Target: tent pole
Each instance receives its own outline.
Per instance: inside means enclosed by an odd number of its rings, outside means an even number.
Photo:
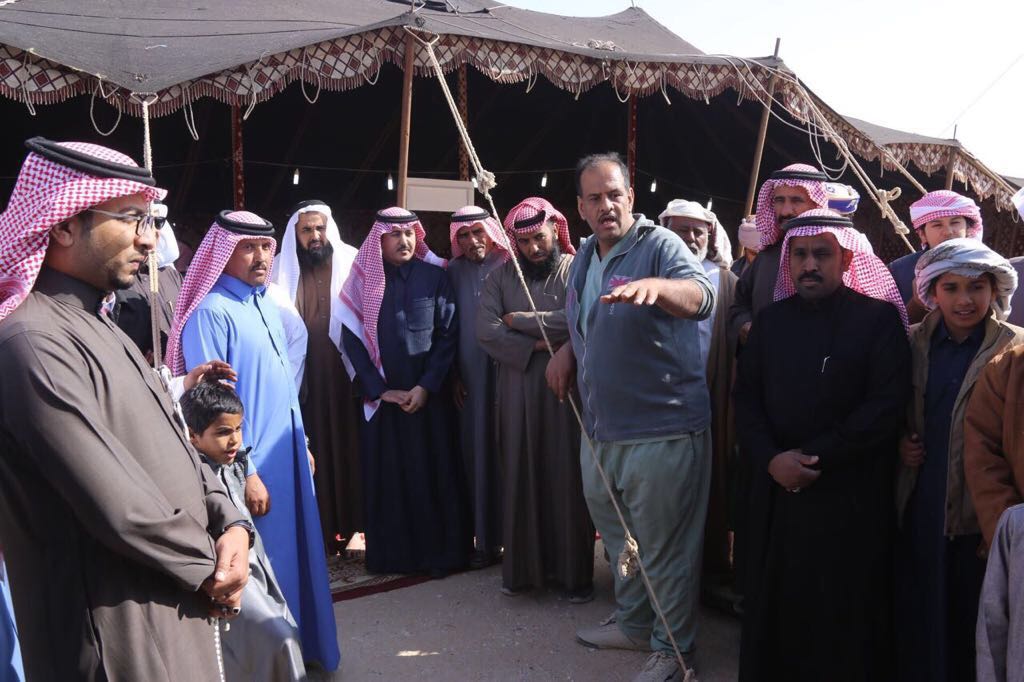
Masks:
[[[954,179],[954,167],[957,156],[957,152],[955,151],[951,151],[949,160],[947,164],[946,171],[945,190],[952,190]]]
[[[407,201],[408,167],[411,125],[412,90],[414,73],[415,37],[410,33],[406,35],[405,46],[403,84],[400,126],[397,198],[396,205],[405,208]]]
[[[636,95],[632,94],[629,98],[628,109],[627,150],[627,164],[630,186],[633,187],[635,193],[636,177],[637,145],[637,135],[638,103]]]
[[[245,205],[244,167],[243,146],[243,122],[239,105],[232,105],[231,111],[232,155],[233,183],[234,210],[243,210]]]
[[[468,76],[466,64],[462,64],[458,70],[458,82],[457,99],[460,115],[468,129],[469,122],[468,115]],[[464,143],[460,142],[459,151],[459,180],[466,181],[470,180],[468,152]]]
[[[762,113],[749,182],[747,195],[744,207],[743,218],[750,216],[752,212],[764,147],[777,78],[773,75],[768,86],[768,99]],[[780,43],[780,39],[776,38],[774,57],[778,58]],[[742,255],[742,248],[737,239],[737,255]]]

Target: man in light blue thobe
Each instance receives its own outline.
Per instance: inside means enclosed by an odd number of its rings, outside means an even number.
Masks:
[[[256,502],[255,523],[292,614],[298,623],[304,658],[333,671],[340,659],[324,548],[304,430],[283,327],[276,305],[266,294],[274,247],[272,226],[250,212],[221,213],[197,251],[179,297],[181,348],[187,369],[215,358],[228,361],[238,374],[236,389],[245,407],[246,445],[251,447],[249,479],[258,474],[270,498],[265,507]],[[250,504],[251,481],[247,481],[246,500]]]

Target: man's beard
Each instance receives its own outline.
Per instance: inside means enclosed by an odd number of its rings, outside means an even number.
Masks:
[[[308,250],[300,246],[297,250],[297,254],[300,267],[316,267],[321,265],[329,259],[330,259],[333,253],[333,246],[329,243],[325,243],[323,247],[313,250]]]
[[[518,255],[521,266],[525,276],[531,280],[542,280],[547,279],[555,270],[562,255],[559,243],[555,242],[547,257],[539,263],[535,263],[518,253]]]

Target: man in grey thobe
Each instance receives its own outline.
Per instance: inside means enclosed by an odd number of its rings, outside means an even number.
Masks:
[[[452,214],[450,225],[452,257],[448,265],[448,275],[456,296],[456,305],[460,318],[457,363],[459,381],[455,385],[455,400],[458,408],[462,456],[471,497],[475,548],[470,560],[470,568],[483,568],[494,563],[500,555],[502,539],[500,463],[496,453],[494,434],[495,364],[476,340],[475,323],[481,290],[488,275],[511,258],[508,242],[500,224],[484,210],[474,206],[467,206]]]
[[[204,682],[218,677],[215,623],[207,617],[215,605],[238,606],[246,577],[251,530],[188,443],[164,387],[130,339],[101,312],[100,301],[112,290],[127,287],[157,240],[148,212],[149,203],[163,196],[150,175],[122,154],[92,144],[51,142],[35,137],[6,210],[0,217],[0,443],[0,539],[9,571],[27,679],[39,682],[90,679]]]

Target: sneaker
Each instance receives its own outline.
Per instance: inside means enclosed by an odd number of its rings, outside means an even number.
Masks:
[[[674,654],[658,650],[650,655],[639,673],[633,678],[633,682],[683,682],[684,675]]]
[[[626,635],[617,625],[613,618],[609,618],[596,627],[585,628],[577,631],[576,636],[579,643],[590,648],[601,649],[620,649],[640,651],[650,651],[649,639],[641,640]]]

